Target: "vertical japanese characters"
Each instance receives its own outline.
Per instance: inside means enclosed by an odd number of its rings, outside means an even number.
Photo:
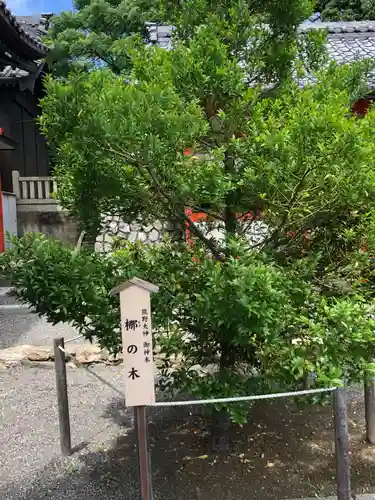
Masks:
[[[150,336],[149,325],[149,319],[148,310],[146,309],[142,309],[142,325],[144,341],[143,344],[145,360],[146,364],[151,362],[150,356],[152,356],[152,351],[150,351],[151,344],[148,338]]]
[[[125,387],[125,401],[127,406],[140,406],[153,404],[155,400],[152,333],[152,324],[150,300],[150,291],[156,291],[148,286],[157,287],[141,280],[134,279],[135,282],[130,281],[122,285],[117,289],[120,294],[121,326],[122,333]]]

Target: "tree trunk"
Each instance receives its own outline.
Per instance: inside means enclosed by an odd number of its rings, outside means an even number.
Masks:
[[[231,426],[231,422],[229,414],[225,409],[220,411],[214,411],[213,415],[212,438],[212,447],[214,452],[224,452],[228,451],[230,446],[229,439],[229,430]],[[237,215],[234,209],[235,199],[235,193],[232,192],[227,195],[224,213],[226,240],[231,236],[235,236],[237,229]],[[232,351],[229,344],[223,344],[221,349],[220,368],[219,376],[225,380],[227,372],[233,368],[234,360]],[[234,173],[234,160],[230,150],[225,153],[224,163],[226,172],[230,175]]]
[[[95,251],[95,245],[97,237],[100,231],[96,228],[85,229],[83,240],[82,243],[82,247],[93,252]]]
[[[231,425],[230,418],[228,412],[224,410],[220,411],[214,411],[213,417],[212,430],[212,450],[215,452],[227,452],[229,449],[229,429]]]
[[[225,226],[226,236],[226,240],[230,236],[236,235],[237,225],[237,215],[233,207],[235,203],[236,192],[229,192],[226,197],[225,203],[226,202],[224,214]],[[229,175],[233,174],[235,165],[233,157],[231,156],[231,152],[228,150],[225,154],[224,164],[225,166],[225,170]]]
[[[228,451],[230,446],[229,439],[229,430],[231,426],[231,420],[228,411],[223,409],[218,411],[214,410],[213,414],[212,431],[212,448],[214,452],[224,452]],[[222,344],[222,351],[220,361],[219,377],[222,377],[225,381],[226,374],[233,366],[234,361],[233,357],[233,353],[227,344]]]
[[[375,380],[373,376],[366,373],[365,374],[364,392],[365,396],[365,410],[366,432],[366,436],[367,442],[371,444],[375,444]]]

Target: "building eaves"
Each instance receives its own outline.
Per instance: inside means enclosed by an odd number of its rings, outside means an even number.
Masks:
[[[320,22],[304,23],[299,26],[299,31],[303,32],[312,30],[323,29],[327,30],[328,34],[335,34],[370,33],[375,32],[375,21],[332,21],[328,22]]]
[[[325,29],[327,32],[327,47],[328,53],[331,59],[340,64],[352,62],[369,58],[375,60],[375,21],[354,21],[350,22],[318,22],[310,24],[305,24],[300,27],[301,32],[306,32],[318,29]]]
[[[375,21],[355,21],[351,22],[322,22],[304,23],[298,27],[301,33],[322,29],[327,31],[327,48],[330,58],[338,63],[347,63],[368,58],[375,60]],[[173,27],[154,23],[148,23],[151,43],[156,44],[163,48],[171,48],[172,42]]]
[[[49,19],[52,17],[53,13],[44,13],[39,16],[15,16],[18,22],[25,31],[29,33],[32,37],[40,41],[41,41],[42,37],[46,35],[48,30],[49,23]]]
[[[161,25],[151,22],[146,23],[149,34],[150,41],[154,46],[155,44],[163,48],[169,48],[167,49],[173,48],[171,44],[173,32],[175,28],[171,25]]]
[[[8,65],[4,67],[0,70],[0,86],[13,86],[17,85],[21,91],[28,90],[33,93],[36,81],[42,72],[45,65],[44,61],[36,61],[36,67],[35,71],[31,72],[20,68]]]
[[[11,66],[7,66],[0,70],[0,79],[6,79],[4,78],[11,79],[17,79],[27,77],[30,75],[28,71],[23,70],[19,68],[12,68]]]
[[[1,39],[6,36],[15,40],[17,39],[24,44],[33,55],[37,58],[43,56],[47,53],[47,47],[42,42],[36,30],[34,31],[29,27],[28,29],[27,24],[24,20],[18,21],[17,17],[12,14],[9,8],[5,4],[4,0],[0,0],[0,35]]]

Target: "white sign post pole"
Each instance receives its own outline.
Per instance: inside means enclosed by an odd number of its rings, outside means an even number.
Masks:
[[[125,379],[125,406],[135,406],[135,424],[136,428],[140,478],[141,500],[152,500],[152,488],[149,451],[148,452],[146,406],[154,404],[155,398],[152,333],[150,293],[159,291],[157,286],[136,277],[123,283],[111,290],[111,294],[120,294],[120,305],[124,371]]]

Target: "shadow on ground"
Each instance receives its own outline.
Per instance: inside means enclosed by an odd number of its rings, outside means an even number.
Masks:
[[[232,451],[225,455],[215,455],[208,453],[209,443],[208,422],[199,410],[187,407],[156,409],[150,410],[150,444],[152,452],[152,469],[155,500],[270,500],[332,495],[335,491],[332,419],[330,407],[306,407],[301,411],[295,405],[278,400],[274,402],[263,402],[252,408],[249,423],[243,428],[232,428],[231,433]],[[92,452],[82,451],[77,456],[50,464],[33,483],[23,487],[0,489],[0,498],[16,500],[26,499],[31,500],[49,499],[60,500],[139,500],[134,431],[117,438],[110,448]],[[360,393],[352,392],[349,399],[349,409],[351,432],[353,490],[362,493],[375,489],[373,474],[375,462],[375,450],[363,442],[363,419],[362,398]],[[132,413],[123,407],[120,400],[114,400],[105,410],[106,417],[127,429],[132,419]]]
[[[13,310],[0,311],[0,349],[5,349],[19,343],[21,338],[26,335],[29,330],[33,329],[38,324],[39,318],[26,309],[17,309]]]

